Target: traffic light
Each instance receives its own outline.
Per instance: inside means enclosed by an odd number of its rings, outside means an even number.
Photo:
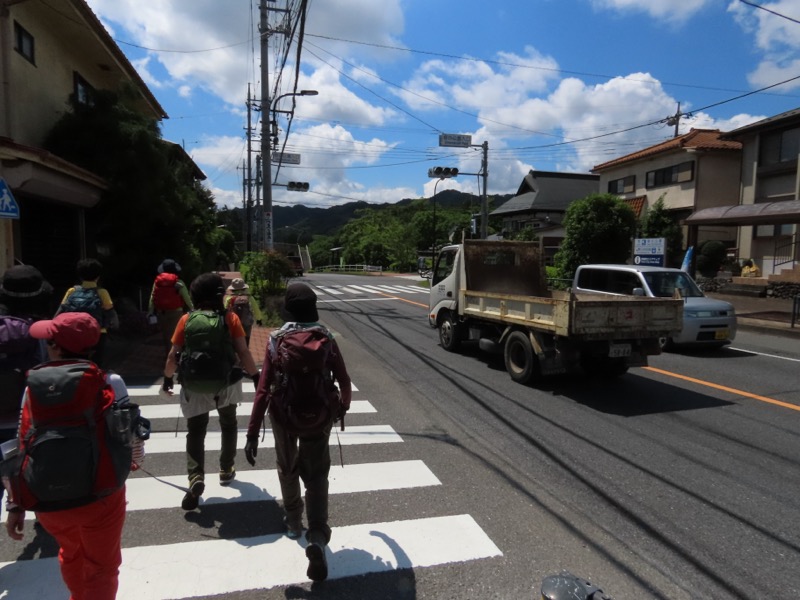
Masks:
[[[293,182],[291,181],[287,183],[287,191],[307,192],[309,189],[309,182]]]
[[[436,166],[429,169],[428,172],[428,176],[432,178],[440,178],[440,179],[457,177],[459,172],[458,168]]]

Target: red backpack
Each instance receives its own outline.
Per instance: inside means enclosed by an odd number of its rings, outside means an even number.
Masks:
[[[271,361],[276,374],[270,389],[270,405],[276,416],[288,431],[296,435],[313,435],[323,432],[333,421],[340,409],[340,394],[334,383],[330,365],[334,355],[333,342],[327,329],[319,325],[306,328],[299,327],[279,330],[271,334],[270,345]]]
[[[153,305],[156,310],[176,310],[183,308],[184,302],[177,288],[178,280],[178,275],[170,273],[160,273],[155,280],[153,295]]]
[[[31,369],[28,376],[28,387],[23,402],[19,433],[19,452],[18,475],[12,478],[13,499],[22,509],[40,511],[61,510],[87,504],[112,493],[123,486],[131,468],[131,436],[138,419],[138,406],[132,405],[116,406],[114,390],[107,382],[103,371],[90,361],[51,361]]]

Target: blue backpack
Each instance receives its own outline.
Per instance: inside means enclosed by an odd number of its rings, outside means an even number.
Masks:
[[[74,287],[73,291],[62,305],[60,312],[84,312],[89,314],[96,319],[101,326],[103,325],[102,309],[102,301],[99,295],[97,288],[85,288],[79,285]]]

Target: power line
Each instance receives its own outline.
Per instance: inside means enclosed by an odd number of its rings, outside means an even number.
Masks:
[[[796,19],[775,11],[767,8],[763,6],[747,0],[740,0],[740,2],[752,7],[760,9],[777,16],[786,19],[795,23],[800,24],[800,20]]]

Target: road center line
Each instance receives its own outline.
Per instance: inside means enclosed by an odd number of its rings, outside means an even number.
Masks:
[[[754,394],[733,388],[690,377],[667,371],[653,367],[643,367],[644,369],[667,376],[683,380],[730,393],[783,407],[800,412],[800,406],[792,404],[775,399]]]

